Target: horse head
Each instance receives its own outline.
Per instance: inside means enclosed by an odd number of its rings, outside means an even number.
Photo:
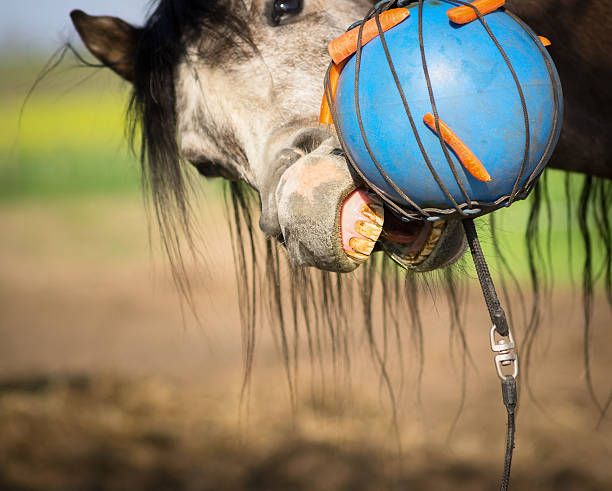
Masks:
[[[143,27],[135,27],[115,17],[92,17],[80,11],[71,12],[72,20],[87,48],[104,64],[134,85],[132,108],[141,125],[145,168],[161,209],[173,198],[183,207],[183,159],[192,163],[202,175],[244,181],[258,192],[261,204],[260,229],[268,236],[279,240],[286,248],[292,264],[347,273],[369,258],[373,251],[383,248],[400,252],[411,269],[424,272],[447,266],[459,259],[466,249],[463,230],[458,221],[450,219],[435,225],[421,223],[403,224],[375,197],[367,193],[348,165],[334,130],[317,122],[323,90],[322,80],[329,61],[327,42],[341,34],[354,20],[362,17],[372,5],[368,0],[340,0],[332,2],[320,0],[227,0],[173,1],[161,0]]]

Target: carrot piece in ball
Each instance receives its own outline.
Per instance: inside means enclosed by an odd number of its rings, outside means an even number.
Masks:
[[[447,11],[447,16],[453,23],[460,24],[465,24],[476,20],[478,17],[475,10],[469,6],[465,5],[452,8]],[[497,9],[505,4],[505,0],[476,0],[470,4],[477,9],[483,16]]]
[[[452,149],[468,172],[477,179],[484,182],[491,182],[491,177],[481,162],[467,146],[442,120],[439,120],[439,125],[442,138],[447,145]],[[427,113],[423,118],[424,123],[432,130],[436,132],[435,118],[432,113]]]
[[[551,45],[551,43],[549,39],[543,36],[538,36],[539,39],[542,44],[542,45],[546,47]]]
[[[335,100],[335,95],[340,74],[345,63],[344,62],[338,65],[334,63],[330,71],[329,80],[329,90],[332,100]],[[333,124],[333,119],[327,98],[327,88],[325,88],[322,101],[320,112],[319,122],[325,124]]]
[[[328,48],[329,53],[332,59],[337,65],[357,51],[359,25],[343,34],[329,43]],[[410,15],[410,11],[405,8],[396,8],[387,10],[379,15],[379,20],[383,31],[387,31],[401,22]],[[362,46],[378,36],[379,33],[375,17],[364,22],[361,43]]]

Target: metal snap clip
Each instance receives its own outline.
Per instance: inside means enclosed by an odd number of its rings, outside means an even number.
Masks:
[[[514,350],[515,346],[514,338],[510,329],[508,329],[508,335],[498,340],[495,339],[496,327],[494,324],[490,332],[490,341],[491,349],[498,354],[496,355],[494,360],[498,376],[502,381],[506,380],[507,375],[504,372],[505,367],[513,366],[513,371],[511,375],[516,379],[518,375],[518,359],[517,354],[510,352]]]

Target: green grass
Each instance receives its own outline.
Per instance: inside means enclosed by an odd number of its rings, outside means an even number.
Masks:
[[[7,200],[18,198],[42,198],[75,196],[93,193],[103,194],[114,193],[135,193],[139,190],[137,164],[125,152],[108,150],[103,148],[88,150],[60,145],[42,152],[37,149],[20,149],[16,155],[18,164],[4,167],[0,176],[0,199]]]

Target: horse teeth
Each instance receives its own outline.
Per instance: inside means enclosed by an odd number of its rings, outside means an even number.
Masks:
[[[368,221],[360,220],[356,222],[355,229],[359,234],[373,241],[377,241],[380,236],[382,231],[382,227],[374,223]]]
[[[443,232],[446,225],[446,221],[440,220],[432,223],[432,227],[426,240],[420,251],[418,253],[398,254],[399,259],[405,264],[415,266],[421,263],[428,258],[428,257],[433,251]]]
[[[418,258],[419,257],[415,254],[408,254],[406,255],[402,255],[400,256],[403,261],[408,263],[410,264],[414,264]]]
[[[357,252],[350,250],[344,250],[345,254],[351,259],[358,263],[362,263],[366,261],[369,257],[368,255],[361,254]]]
[[[435,239],[437,241],[441,235],[443,230],[434,228],[435,229],[432,229],[430,233],[430,237]]]
[[[361,211],[362,215],[370,220],[378,226],[382,227],[384,223],[384,211],[383,207],[374,203],[370,203],[372,204],[367,204],[362,206]]]
[[[349,242],[350,247],[355,251],[359,253],[363,254],[367,256],[372,252],[375,245],[375,242],[371,240],[356,237],[352,237]]]
[[[433,243],[432,245],[430,245],[429,244],[425,246],[421,252],[421,255],[428,256],[432,251],[434,247]]]

